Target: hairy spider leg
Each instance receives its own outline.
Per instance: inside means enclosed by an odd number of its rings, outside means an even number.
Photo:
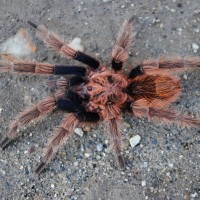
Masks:
[[[66,89],[67,86],[70,86],[68,87],[72,86],[79,85],[86,82],[86,79],[84,77],[80,76],[75,76],[70,79],[69,80],[63,77],[62,77],[58,79],[48,80],[47,83],[48,86],[55,89]]]
[[[41,25],[39,25],[39,26],[30,21],[27,23],[37,30],[37,36],[48,46],[53,50],[57,52],[66,57],[69,57],[85,64],[89,66],[93,69],[98,69],[100,66],[100,62],[94,58],[89,55],[86,54],[79,51],[77,51],[69,46],[67,43],[65,43],[63,39],[62,39],[54,33],[48,30],[45,26]]]
[[[108,125],[108,129],[107,134],[110,140],[111,144],[111,148],[113,151],[115,157],[118,163],[121,168],[125,168],[125,163],[123,158],[121,154],[121,128],[120,126],[121,120],[117,118],[107,119],[106,121]]]
[[[71,98],[69,99],[64,99],[62,98],[57,101],[57,108],[70,112],[74,113],[77,117],[80,122],[96,122],[100,120],[100,117],[97,113],[93,112],[89,112],[85,110],[85,109],[81,104],[82,99],[79,98],[77,94],[74,93],[69,91],[68,94],[68,98]]]
[[[126,61],[128,58],[128,50],[132,43],[133,37],[133,24],[132,26],[133,17],[126,21],[125,21],[119,33],[111,54],[111,62],[112,68],[116,71],[118,71],[122,69],[123,65]]]
[[[48,163],[49,163],[53,156],[58,150],[59,147],[63,145],[63,144],[72,134],[75,127],[78,122],[78,121],[77,117],[73,114],[69,114],[66,118],[67,119],[64,119],[59,128],[54,130],[53,136],[50,140],[45,150],[45,154],[41,161],[37,166],[35,172],[36,174],[40,174],[45,168]]]
[[[58,151],[59,147],[61,147],[72,134],[75,127],[78,122],[97,122],[101,119],[100,118],[98,114],[93,112],[87,112],[83,110],[80,110],[79,106],[74,104],[68,100],[62,100],[59,100],[57,107],[67,111],[70,112],[76,112],[74,113],[70,113],[67,117],[61,124],[59,128],[54,131],[53,136],[50,140],[45,150],[45,154],[41,161],[38,165],[35,171],[37,173],[35,174],[40,174],[51,160],[54,154]]]
[[[17,137],[18,129],[24,127],[28,125],[32,122],[43,118],[48,114],[52,112],[56,107],[56,103],[59,98],[65,94],[62,92],[57,92],[51,96],[47,97],[39,102],[34,106],[24,111],[18,116],[16,118],[10,125],[8,133],[6,134],[6,138],[0,143],[0,147],[3,149],[5,149],[9,144],[9,143]]]
[[[172,110],[168,108],[161,108],[149,107],[143,103],[137,102],[138,101],[134,102],[133,102],[131,106],[133,114],[137,117],[142,118],[140,117],[145,117],[149,119],[150,120],[167,124],[176,123],[179,125],[187,127],[196,126],[200,126],[200,119],[189,117],[191,116],[183,115]]]
[[[0,72],[4,73],[5,72],[13,72],[21,74],[44,74],[63,75],[70,75],[85,76],[86,72],[86,68],[85,67],[77,66],[56,65],[52,65],[48,63],[33,62],[23,61],[18,61],[10,64],[2,62],[0,62]]]
[[[169,57],[162,57],[155,59],[148,59],[144,61],[141,65],[142,71],[146,74],[152,75],[159,74],[172,74],[170,75],[176,74],[180,74],[186,71],[188,71],[200,68],[200,58],[198,57],[185,57],[175,56]]]

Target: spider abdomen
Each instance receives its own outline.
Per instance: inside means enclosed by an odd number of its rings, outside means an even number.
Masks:
[[[142,75],[130,80],[128,86],[126,90],[128,94],[136,99],[141,99],[141,98],[146,100],[150,103],[149,104],[153,103],[154,104],[158,103],[164,105],[166,105],[170,103],[175,101],[177,99],[181,92],[179,79],[173,76],[159,75]]]

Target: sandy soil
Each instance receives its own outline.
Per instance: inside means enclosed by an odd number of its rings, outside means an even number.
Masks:
[[[145,120],[138,120],[129,116],[124,116],[123,129],[123,138],[124,144],[132,135],[139,134],[142,138],[140,145],[133,148],[129,145],[124,145],[123,153],[127,163],[127,169],[122,171],[118,168],[109,149],[102,125],[92,128],[81,137],[75,134],[59,152],[46,171],[38,177],[34,173],[34,168],[42,156],[43,148],[52,132],[54,127],[58,126],[62,118],[61,112],[55,112],[42,122],[28,128],[23,133],[6,151],[0,152],[0,199],[32,199],[36,200],[43,199],[105,199],[122,200],[166,199],[175,200],[200,199],[200,128],[193,129],[177,128],[174,124],[170,127],[153,124]],[[109,66],[109,58],[116,35],[123,21],[133,15],[135,16],[134,25],[135,40],[130,52],[130,58],[124,70],[125,72],[132,67],[137,65],[143,60],[149,57],[157,57],[161,55],[199,55],[199,51],[195,52],[194,44],[200,45],[200,0],[152,0],[144,1],[128,0],[124,1],[100,0],[85,0],[81,1],[75,0],[40,1],[34,0],[0,0],[0,44],[15,34],[20,27],[28,29],[39,50],[29,59],[58,64],[69,64],[74,62],[60,57],[47,49],[35,36],[34,30],[26,24],[26,20],[32,20],[40,24],[44,24],[68,40],[77,37],[81,37],[87,52],[91,53],[103,63]],[[26,107],[30,106],[47,95],[51,91],[45,86],[49,76],[19,76],[11,74],[0,74],[0,138],[3,138],[9,124],[14,117]],[[183,94],[175,106],[182,113],[193,113],[194,117],[200,117],[200,81],[199,70],[182,75]],[[97,151],[97,144],[102,144],[104,149]]]

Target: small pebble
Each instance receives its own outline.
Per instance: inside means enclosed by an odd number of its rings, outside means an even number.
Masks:
[[[80,128],[75,128],[74,131],[75,133],[82,137],[84,133],[82,129]]]
[[[3,109],[1,107],[0,109],[0,113],[1,113]]]
[[[146,181],[144,179],[141,184],[143,187],[146,186]]]
[[[187,75],[184,74],[183,77],[183,79],[187,80],[188,76],[187,78]]]
[[[194,31],[195,33],[199,33],[200,29],[199,31],[199,28],[195,28]]]
[[[63,164],[60,165],[60,170],[63,171],[65,171],[65,168]]]
[[[170,162],[169,167],[171,167],[172,169],[173,165],[172,162],[171,164]]]
[[[110,142],[107,140],[105,140],[105,144],[108,144]]]
[[[170,172],[167,172],[166,175],[169,176],[170,176]]]
[[[177,11],[174,9],[170,9],[170,12],[175,13]]]
[[[196,191],[195,193],[191,194],[191,197],[195,198],[193,197],[198,197],[198,195]]]
[[[54,184],[51,184],[51,188],[54,188],[55,187]]]
[[[81,38],[77,38],[79,37],[75,38],[69,43],[69,46],[75,49],[76,50],[83,52],[84,51],[84,47],[83,47]]]
[[[92,129],[88,126],[87,126],[82,129],[86,132],[88,132]]]
[[[192,48],[194,52],[194,53],[198,53],[197,52],[199,48],[199,45],[198,45],[195,43],[192,44]]]
[[[97,151],[101,152],[103,149],[103,145],[104,144],[100,143],[98,144],[97,145]]]
[[[126,128],[130,128],[130,124],[129,124],[125,122],[123,124]]]
[[[152,144],[157,145],[158,143],[158,141],[156,139],[152,141]]]
[[[84,154],[86,158],[90,157],[90,154],[88,153],[86,153]]]
[[[140,135],[136,135],[131,138],[129,140],[131,147],[135,147],[138,143],[139,145],[140,139],[141,141],[141,136]]]
[[[166,148],[169,152],[171,150],[170,146],[166,146]]]
[[[143,167],[146,168],[148,167],[148,163],[146,162],[144,162]]]

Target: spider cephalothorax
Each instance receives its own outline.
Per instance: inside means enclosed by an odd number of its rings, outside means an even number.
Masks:
[[[128,57],[128,48],[132,41],[132,19],[125,22],[119,34],[115,45],[112,51],[111,62],[112,70],[107,68],[94,58],[86,54],[74,49],[53,33],[49,31],[43,26],[38,26],[32,22],[28,21],[31,26],[37,29],[37,34],[41,40],[51,48],[64,56],[72,58],[89,66],[89,69],[79,66],[73,66],[53,65],[46,63],[31,62],[21,61],[10,64],[6,63],[1,63],[0,68],[0,72],[4,72],[13,71],[18,73],[35,74],[74,75],[69,79],[65,78],[49,81],[48,85],[56,89],[55,93],[48,97],[42,100],[33,107],[22,112],[11,125],[7,135],[0,145],[4,150],[17,135],[18,129],[38,119],[43,117],[57,108],[69,113],[64,119],[59,128],[55,130],[54,134],[46,148],[44,157],[36,169],[36,173],[40,173],[50,161],[53,155],[58,149],[69,137],[72,133],[77,123],[106,121],[107,127],[107,134],[110,139],[112,149],[117,160],[120,166],[124,167],[124,161],[121,154],[121,132],[120,125],[122,112],[126,112],[132,114],[136,117],[145,117],[151,120],[155,119],[160,122],[170,123],[174,122],[184,126],[200,126],[200,119],[191,118],[190,116],[182,115],[169,108],[170,104],[176,101],[181,92],[179,79],[175,75],[179,74],[184,71],[200,67],[200,58],[196,57],[185,58],[179,57],[170,57],[155,59],[148,59],[132,69],[128,75],[122,73],[122,68]]]

